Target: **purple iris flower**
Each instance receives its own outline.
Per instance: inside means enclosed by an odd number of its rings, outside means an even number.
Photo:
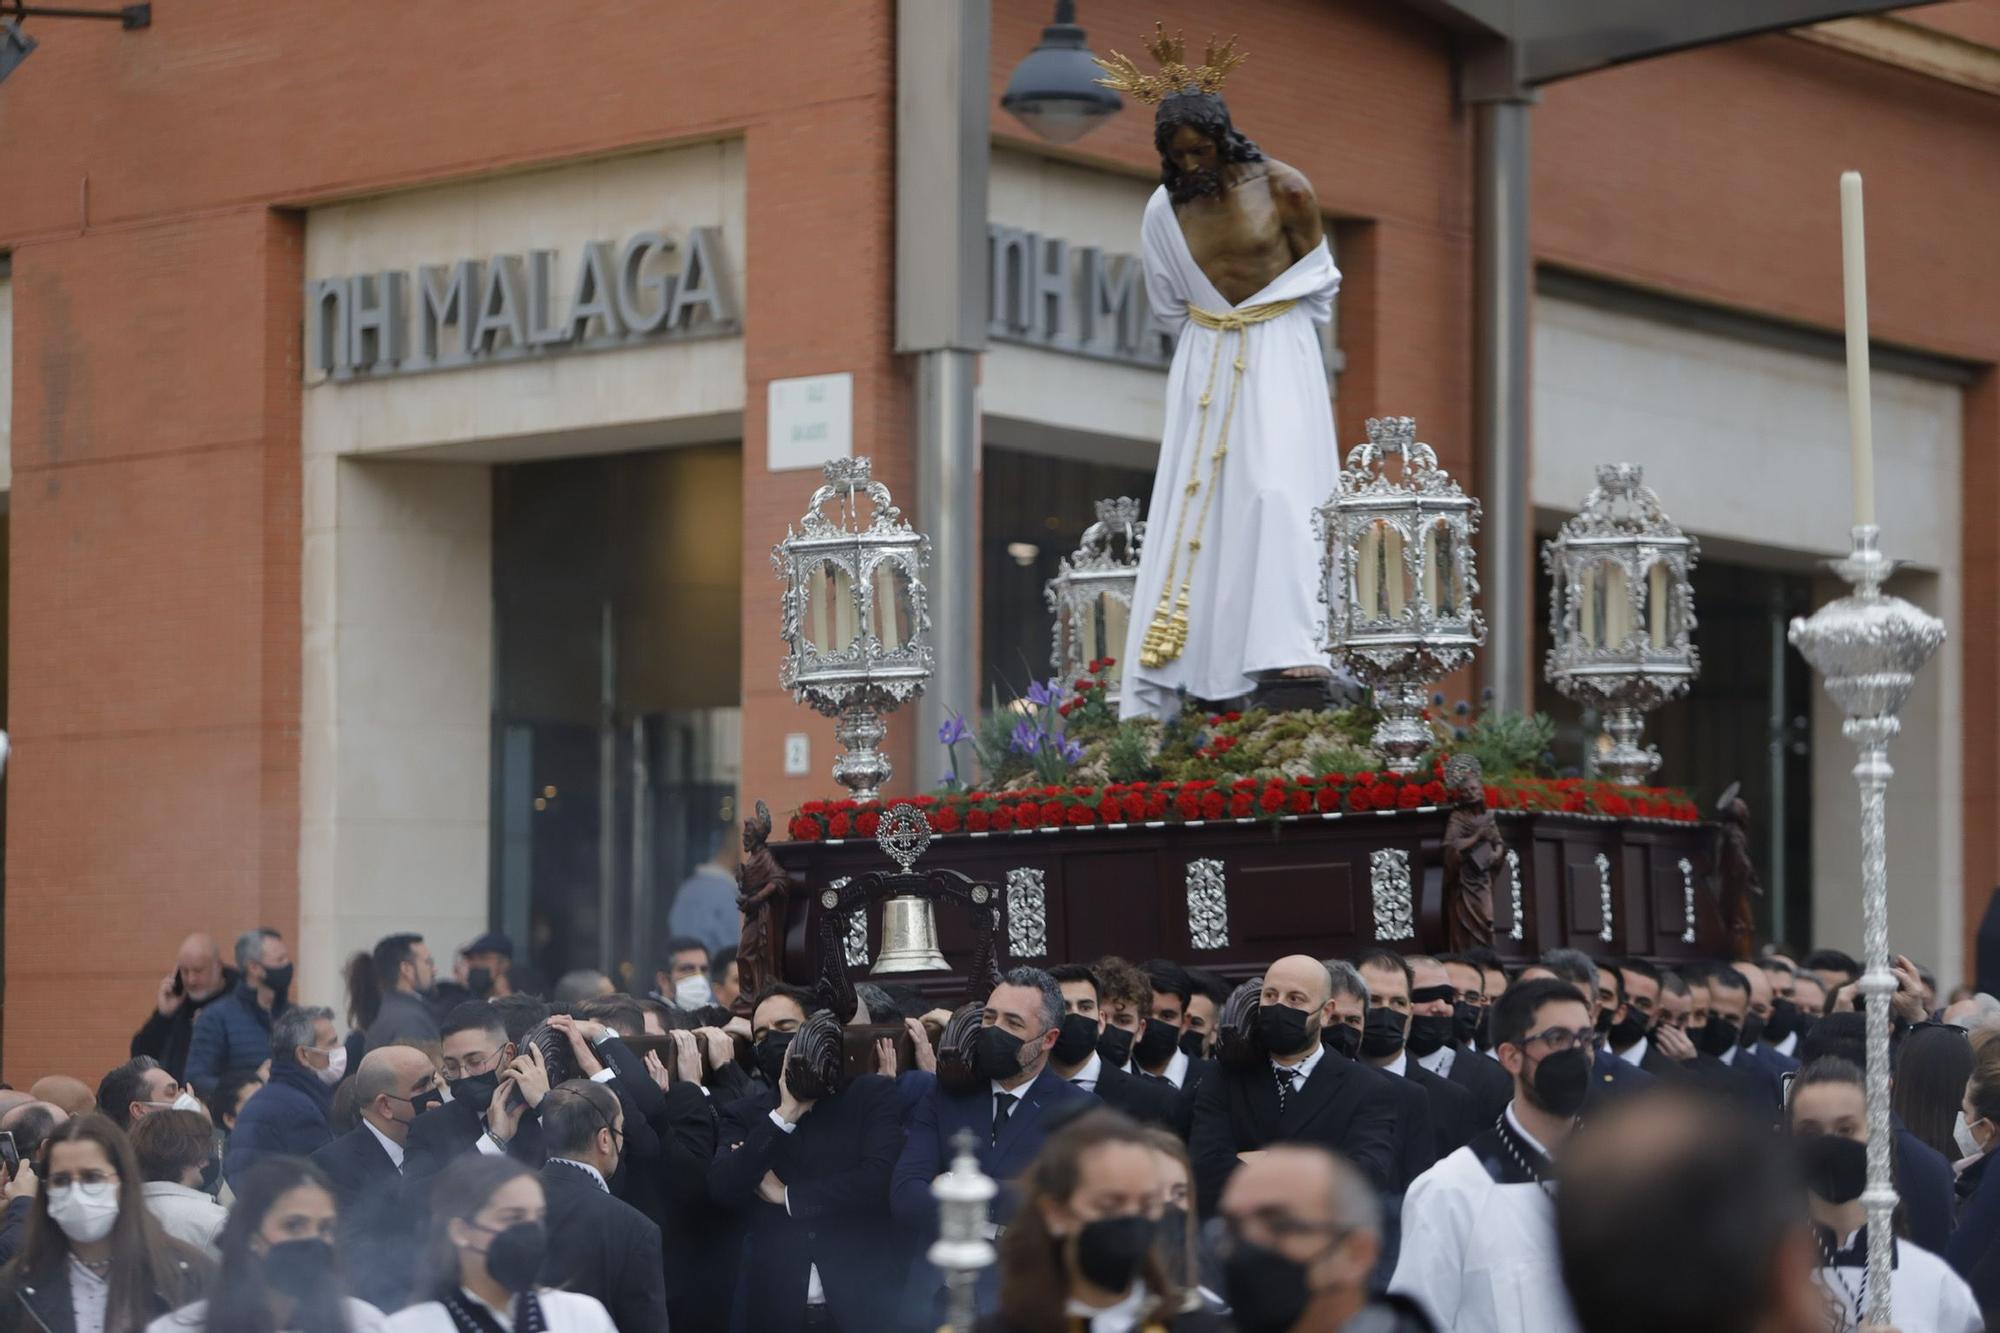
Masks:
[[[1030,682],[1027,696],[1028,702],[1037,707],[1052,707],[1059,701],[1052,681],[1046,684],[1038,681]]]
[[[1010,748],[1019,753],[1032,755],[1039,750],[1043,737],[1042,731],[1031,720],[1023,719],[1018,721],[1011,735]]]
[[[963,717],[953,712],[941,725],[938,732],[939,743],[949,746],[967,740],[969,732]]]
[[[1080,761],[1084,753],[1081,745],[1075,741],[1064,738],[1061,742],[1061,753],[1066,762],[1074,764]]]

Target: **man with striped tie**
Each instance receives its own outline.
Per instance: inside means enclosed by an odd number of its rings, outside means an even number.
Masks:
[[[1339,1153],[1363,1171],[1379,1191],[1391,1192],[1403,1183],[1397,1177],[1397,1100],[1387,1075],[1323,1048],[1322,1033],[1332,1010],[1331,986],[1325,966],[1310,956],[1294,955],[1277,960],[1266,970],[1258,1011],[1253,1056],[1234,1067],[1221,1068],[1197,1090],[1190,1141],[1202,1214],[1212,1214],[1234,1167],[1276,1141],[1316,1142]]]

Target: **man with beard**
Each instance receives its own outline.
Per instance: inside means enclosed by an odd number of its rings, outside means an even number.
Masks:
[[[240,978],[235,969],[223,967],[217,941],[205,932],[189,935],[180,946],[176,969],[161,981],[155,1000],[155,1009],[131,1041],[131,1057],[150,1056],[177,1082],[184,1079],[195,1020],[204,1008],[225,996]]]
[[[453,1158],[466,1151],[503,1152],[535,1168],[544,1158],[538,1115],[533,1111],[549,1088],[538,1057],[522,1058],[518,1044],[510,1040],[501,1009],[485,1001],[467,1001],[453,1009],[442,1026],[442,1071],[453,1096],[450,1102],[420,1114],[410,1126],[403,1172],[405,1179],[424,1180],[437,1173]],[[520,1091],[519,1101],[502,1094],[503,1087]]]
[[[1697,1035],[1691,1032],[1698,1053],[1694,1068],[1698,1075],[1775,1118],[1783,1105],[1782,1082],[1775,1069],[1768,1067],[1745,1051],[1740,1043],[1752,996],[1750,983],[1730,964],[1712,966],[1705,978],[1710,998],[1708,1019]]]
[[[1425,1174],[1408,1190],[1403,1207],[1403,1243],[1390,1291],[1418,1301],[1444,1333],[1572,1333],[1576,1326],[1563,1285],[1553,1227],[1554,1156],[1560,1152],[1590,1091],[1592,1063],[1598,1036],[1590,1005],[1566,980],[1518,980],[1501,998],[1492,1016],[1497,1058],[1515,1082],[1515,1095],[1499,1122]]]
[[[1256,1019],[1256,1044],[1261,1054],[1241,1068],[1222,1068],[1204,1082],[1196,1095],[1190,1141],[1201,1211],[1211,1216],[1235,1167],[1275,1141],[1314,1141],[1340,1153],[1364,1172],[1379,1191],[1399,1190],[1397,1102],[1394,1089],[1378,1072],[1325,1050],[1321,1034],[1332,1017],[1332,986],[1327,967],[1308,955],[1279,958],[1265,973]]]
[[[1150,75],[1116,52],[1102,64],[1111,77],[1100,81],[1157,105],[1153,140],[1161,160],[1161,183],[1144,210],[1142,236],[1147,289],[1155,319],[1178,336],[1148,527],[1125,648],[1121,716],[1177,716],[1185,696],[1217,702],[1260,691],[1264,702],[1308,708],[1325,704],[1327,670],[1317,641],[1319,545],[1313,537],[1310,499],[1332,491],[1339,465],[1321,339],[1339,283],[1311,185],[1300,172],[1270,159],[1234,126],[1218,89],[1241,58],[1229,45],[1210,47],[1202,66],[1188,67],[1183,40],[1160,31],[1148,47],[1161,70]]]
[[[1139,966],[1149,985],[1152,999],[1149,1019],[1133,1051],[1132,1072],[1167,1083],[1191,1101],[1202,1079],[1214,1070],[1213,1062],[1190,1052],[1183,1043],[1190,1003],[1195,989],[1186,969],[1167,959],[1153,959]]]
[[[1049,969],[1064,997],[1065,1013],[1057,1041],[1051,1049],[1050,1062],[1058,1074],[1086,1092],[1094,1093],[1107,1105],[1145,1123],[1155,1123],[1185,1133],[1185,1117],[1181,1114],[1182,1102],[1173,1089],[1154,1080],[1143,1079],[1104,1059],[1097,1048],[1105,1030],[1098,981],[1092,969],[1079,964],[1062,964]]]
[[[1372,996],[1363,1029],[1361,1057],[1372,1066],[1416,1085],[1428,1099],[1435,1159],[1447,1156],[1492,1122],[1480,1119],[1475,1099],[1469,1091],[1425,1069],[1415,1057],[1436,1052],[1450,1039],[1452,1020],[1451,989],[1441,964],[1427,956],[1405,958],[1386,948],[1372,948],[1357,955],[1354,961]]]
[[[1545,951],[1538,962],[1522,969],[1519,980],[1551,977],[1572,984],[1592,1007],[1593,1024],[1602,1039],[1624,1015],[1623,983],[1615,969],[1599,967],[1588,955],[1578,950],[1558,948]],[[1636,1091],[1652,1083],[1652,1075],[1624,1061],[1606,1059],[1596,1062],[1592,1082],[1595,1095],[1609,1096]]]

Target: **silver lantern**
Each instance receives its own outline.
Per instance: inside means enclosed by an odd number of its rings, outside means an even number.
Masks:
[[[859,800],[877,799],[893,768],[879,747],[886,735],[885,714],[922,693],[934,668],[924,579],[930,540],[905,522],[885,486],[872,478],[868,457],[831,460],[799,526],[772,548],[773,565],[785,582],[782,637],[790,649],[781,666],[781,682],[800,701],[837,720],[836,734],[845,751],[833,765],[833,776]]]
[[[1648,778],[1661,762],[1657,749],[1639,746],[1645,713],[1687,691],[1699,671],[1699,657],[1691,639],[1696,620],[1689,575],[1698,560],[1698,545],[1667,517],[1636,464],[1609,464],[1597,468],[1597,484],[1542,552],[1553,581],[1546,677],[1566,697],[1602,710],[1609,745],[1600,749],[1595,768],[1615,782],[1634,785]]]
[[[1095,502],[1097,521],[1084,531],[1076,551],[1063,557],[1058,574],[1047,583],[1044,596],[1054,617],[1054,639],[1051,663],[1056,680],[1067,681],[1083,677],[1092,661],[1122,655],[1135,592],[1145,528],[1138,499],[1122,497]],[[1107,691],[1115,695],[1124,666],[1121,660],[1106,675]]]
[[[1486,637],[1485,623],[1473,604],[1478,591],[1473,540],[1481,509],[1438,464],[1431,446],[1416,441],[1413,417],[1368,419],[1368,441],[1350,451],[1333,496],[1317,510],[1318,533],[1323,544],[1321,599],[1328,609],[1323,646],[1358,680],[1372,687],[1382,719],[1371,740],[1390,772],[1412,774],[1434,738],[1421,717],[1431,683],[1466,665]],[[1392,456],[1401,461],[1395,476],[1387,466]]]

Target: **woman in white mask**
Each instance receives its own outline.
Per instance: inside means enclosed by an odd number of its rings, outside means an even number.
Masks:
[[[137,1333],[160,1314],[201,1297],[210,1273],[208,1261],[196,1250],[165,1235],[145,1206],[139,1165],[124,1135],[109,1119],[94,1113],[69,1119],[45,1141],[40,1182],[21,1255],[0,1277],[0,1333],[69,1328],[78,1333]]]

